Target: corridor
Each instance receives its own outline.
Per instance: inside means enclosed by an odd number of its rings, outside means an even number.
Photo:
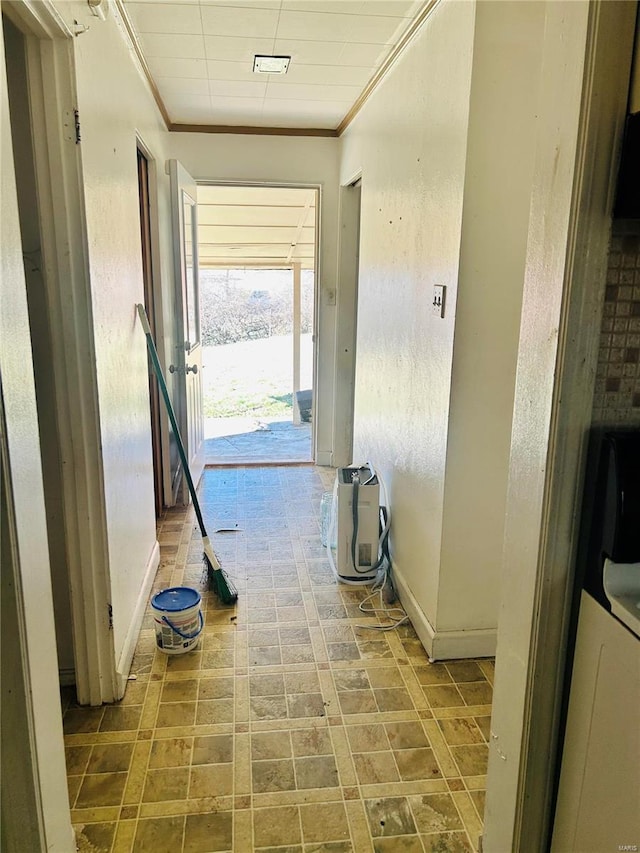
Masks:
[[[170,510],[159,524],[161,562],[153,591],[184,583],[202,590],[206,625],[198,650],[170,658],[156,651],[151,612],[145,617],[125,698],[118,705],[81,709],[64,695],[64,726],[70,801],[79,850],[94,853],[207,853],[217,851],[279,850],[283,853],[386,853],[453,853],[476,850],[482,823],[494,663],[486,660],[431,664],[410,625],[383,632],[357,626],[378,622],[357,609],[366,591],[336,584],[320,541],[320,498],[332,485],[333,471],[309,466],[207,469],[200,488],[204,516],[212,536],[217,553],[241,593],[236,608],[223,608],[204,584],[201,541],[192,510]]]

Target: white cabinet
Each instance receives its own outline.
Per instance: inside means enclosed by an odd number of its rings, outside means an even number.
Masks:
[[[603,853],[607,851],[640,850],[640,640],[621,624],[589,595],[583,591],[579,620],[560,782],[551,853]]]

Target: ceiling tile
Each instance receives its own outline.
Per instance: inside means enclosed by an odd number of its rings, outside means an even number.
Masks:
[[[151,73],[155,77],[200,78],[207,80],[207,62],[203,59],[169,58],[149,58],[148,63]]]
[[[200,0],[124,0],[125,5],[127,8],[134,3],[138,5],[166,5],[195,6],[199,5]]]
[[[286,100],[315,101],[334,101],[341,102],[348,101],[352,102],[357,98],[361,91],[359,87],[343,86],[326,86],[314,85],[282,84],[269,82],[267,88],[267,98],[272,98]]]
[[[247,38],[238,38],[227,36],[217,36],[205,35],[204,39],[207,59],[221,61],[245,62],[251,70],[255,54],[270,54],[273,46],[273,39]]]
[[[281,0],[200,0],[201,6],[210,5],[220,5],[234,7],[242,7],[258,9],[268,9],[279,10],[281,5]],[[193,2],[193,0],[185,0],[188,2]]]
[[[180,95],[194,95],[207,96],[210,94],[209,87],[209,81],[205,79],[166,77],[156,77],[155,81],[162,97],[169,97]]]
[[[204,40],[202,36],[193,35],[165,34],[141,34],[140,39],[144,53],[148,57],[163,57],[201,59],[205,58]]]
[[[248,37],[271,38],[275,36],[279,13],[277,9],[216,6],[202,5],[201,10],[203,30],[206,35],[223,35]]]
[[[422,7],[424,0],[124,0],[150,71],[174,122],[335,128],[348,111],[415,13]],[[252,61],[256,53],[292,56],[290,71],[285,77],[254,75]]]
[[[263,101],[262,97],[255,98],[245,97],[226,97],[212,94],[211,103],[216,123],[221,123],[218,119],[218,114],[232,115],[237,118],[240,117],[245,124],[252,124],[252,115],[261,113]]]
[[[365,14],[364,9],[367,5],[373,6],[375,4],[370,0],[368,5],[364,0],[282,0],[282,11],[298,11],[321,12],[336,14]]]
[[[210,79],[229,80],[234,80],[250,82],[265,82],[267,78],[256,75],[253,71],[253,62],[238,62],[207,60],[207,72]]]
[[[274,54],[292,56],[292,65],[305,64],[321,64],[328,65],[340,62],[340,58],[345,48],[344,42],[316,41],[303,41],[277,38],[274,45]],[[366,63],[352,63],[356,64],[368,64]],[[378,46],[379,51],[383,46]]]
[[[410,18],[414,16],[417,10],[422,5],[422,0],[282,0],[282,10],[324,12],[338,14],[345,14],[401,17]]]
[[[220,80],[209,80],[210,95],[232,98],[261,98],[265,96],[267,85],[266,81],[247,82]]]
[[[267,99],[264,103],[261,117],[263,125],[271,122],[278,126],[286,125],[297,126],[300,121],[300,126],[309,127],[319,127],[333,129],[338,125],[351,106],[351,102],[281,100],[277,99]]]
[[[344,65],[367,66],[373,68],[377,68],[384,60],[392,48],[390,45],[364,44],[349,43],[344,45],[342,54],[338,63]]]
[[[292,62],[287,74],[280,77],[272,76],[270,82],[286,85],[290,83],[328,85],[343,85],[363,87],[371,77],[372,70],[368,68],[360,68],[352,66],[324,65],[297,65]]]
[[[164,4],[147,4],[135,2],[127,4],[126,8],[129,13],[137,31],[141,33],[198,34],[202,34],[202,26],[199,6],[192,5],[168,3]]]
[[[316,12],[284,11],[280,13],[278,28],[278,38],[322,40],[363,43],[391,43],[398,27],[406,27],[408,22],[405,18],[362,15],[332,14]]]
[[[169,115],[174,123],[212,124],[213,119],[210,97],[186,96],[173,95],[164,99],[165,106]]]

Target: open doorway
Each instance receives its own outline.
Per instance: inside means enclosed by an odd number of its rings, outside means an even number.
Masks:
[[[316,271],[316,244],[317,188],[199,185],[198,196],[201,331],[203,347],[203,395],[207,465],[267,463],[297,463],[313,461]]]

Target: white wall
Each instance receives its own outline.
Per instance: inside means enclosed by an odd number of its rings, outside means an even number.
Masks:
[[[490,654],[495,650],[511,429],[534,154],[534,137],[545,7],[537,2],[441,2],[342,139],[341,179],[362,168],[362,235],[359,288],[356,387],[355,456],[379,464],[388,483],[393,517],[393,553],[402,594],[428,652],[436,658]],[[446,285],[445,318],[433,316],[431,309],[433,284]]]
[[[539,73],[546,4],[538,2],[480,2],[476,7],[470,112],[451,389],[445,482],[444,512],[437,622],[437,632],[496,629],[500,596],[500,580],[513,405],[534,156]]]
[[[91,15],[85,2],[59,2],[59,9],[65,17],[89,28],[75,39],[78,105],[81,127],[81,144],[99,404],[113,618],[115,657],[119,669],[125,669],[136,638],[131,626],[141,614],[142,596],[157,561],[146,346],[134,306],[143,299],[136,149],[137,132],[158,161],[158,192],[163,201],[168,194],[168,179],[164,173],[166,131],[151,95],[138,73],[112,14],[104,22]],[[165,202],[160,227],[164,245],[170,248],[170,220]],[[167,257],[158,272],[166,286],[173,287]]]
[[[441,3],[342,138],[341,180],[362,169],[361,241],[358,310],[354,454],[355,461],[369,459],[380,468],[386,481],[392,513],[392,543],[397,572],[416,601],[422,615],[434,628],[437,623],[446,453],[464,186],[475,3]],[[447,287],[447,307],[444,320],[432,315],[432,287],[437,283]]]
[[[330,304],[329,292],[336,289],[338,208],[338,139],[329,138],[178,133],[171,133],[168,140],[169,156],[178,159],[195,179],[203,181],[262,182],[277,184],[313,184],[321,186],[320,219],[320,250],[318,284],[319,288],[318,345],[319,358],[317,387],[318,411],[316,425],[316,462],[325,465],[332,464],[333,447],[335,337],[336,307]]]

